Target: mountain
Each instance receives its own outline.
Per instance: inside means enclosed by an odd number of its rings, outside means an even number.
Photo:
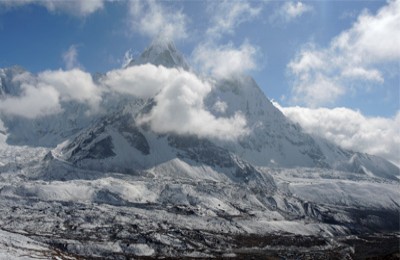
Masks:
[[[236,111],[242,111],[246,116],[247,123],[251,130],[250,134],[237,142],[228,146],[231,151],[253,164],[258,166],[281,167],[313,167],[334,169],[365,174],[372,174],[383,177],[396,179],[400,175],[399,168],[391,163],[377,156],[364,154],[343,149],[325,140],[306,134],[299,125],[292,122],[283,115],[268,99],[256,83],[251,77],[243,76],[234,79],[222,80],[208,98],[208,104],[211,110],[214,103],[221,100],[227,104],[226,115],[230,116]],[[353,158],[358,158],[356,163]]]
[[[62,155],[63,159],[75,163],[80,162],[80,167],[118,171],[122,168],[142,170],[179,156],[188,152],[174,145],[173,139],[182,139],[180,143],[189,142],[182,147],[193,149],[205,149],[204,143],[213,144],[204,154],[214,154],[213,149],[219,149],[220,153],[229,153],[245,160],[255,166],[281,167],[313,167],[339,170],[371,175],[394,179],[399,175],[399,169],[388,161],[375,156],[345,150],[324,140],[318,140],[303,132],[301,127],[291,122],[269,101],[251,78],[244,77],[234,81],[225,81],[209,96],[207,103],[210,111],[217,100],[226,102],[228,108],[225,112],[225,116],[232,116],[237,110],[245,113],[248,125],[251,130],[250,134],[241,138],[236,142],[230,142],[204,139],[194,136],[158,135],[144,128],[135,122],[136,117],[151,110],[153,99],[136,101],[128,105],[122,109],[102,119],[57,149],[56,153]]]
[[[216,117],[230,117],[239,112],[245,116],[249,133],[236,140],[200,137],[196,135],[154,132],[149,125],[140,121],[141,117],[151,112],[157,104],[156,97],[140,98],[127,95],[105,95],[102,105],[105,112],[88,117],[85,105],[70,101],[65,104],[63,113],[34,120],[0,115],[0,143],[4,138],[8,144],[0,145],[0,258],[5,251],[7,258],[15,258],[15,254],[71,259],[95,257],[107,259],[149,257],[245,258],[270,256],[283,258],[348,259],[395,255],[398,250],[398,234],[400,207],[399,168],[379,157],[343,149],[327,141],[304,133],[300,126],[291,122],[271,103],[251,77],[236,75],[228,79],[208,79],[213,88],[204,101],[205,108]],[[190,72],[190,67],[171,42],[158,39],[129,67],[148,63]],[[18,71],[3,73],[2,86],[6,95],[19,95],[11,89],[15,87],[13,79]],[[97,74],[94,82],[100,82],[105,75]]]
[[[185,70],[189,70],[189,66],[182,54],[178,52],[173,42],[163,39],[156,38],[149,47],[145,49],[143,53],[140,56],[137,61],[133,60],[126,67],[132,66],[150,63],[156,65],[161,65],[168,68],[181,68]]]
[[[186,146],[196,149],[205,142],[210,143],[222,151],[233,154],[255,166],[282,167],[314,167],[354,172],[361,174],[370,174],[395,180],[400,175],[399,168],[387,161],[375,156],[349,151],[332,144],[325,140],[317,139],[303,132],[300,126],[291,122],[271,103],[253,79],[247,76],[238,75],[229,79],[217,80],[216,86],[204,101],[208,111],[212,112],[216,117],[221,116],[232,117],[238,110],[245,115],[250,134],[232,142],[202,139],[195,136],[183,137],[189,142]],[[150,111],[153,99],[146,100],[136,100],[93,125],[71,140],[69,144],[56,151],[65,160],[76,163],[78,161],[86,167],[104,165],[106,160],[107,167],[103,166],[95,168],[107,170],[126,168],[137,170],[154,166],[160,163],[161,158],[167,155],[168,159],[174,158],[185,152],[174,146],[169,135],[158,135],[144,128],[135,122],[135,118]],[[188,69],[187,63],[171,42],[157,40],[143,52],[138,61],[131,65],[150,63],[167,67],[175,67]],[[218,101],[226,104],[225,112],[217,111],[214,106]],[[146,153],[131,142],[138,142],[146,144]],[[77,153],[77,150],[86,152]],[[134,137],[129,135],[134,132]]]

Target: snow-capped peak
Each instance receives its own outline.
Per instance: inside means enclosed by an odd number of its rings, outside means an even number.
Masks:
[[[170,40],[166,39],[156,38],[149,47],[145,49],[143,53],[140,56],[137,61],[132,61],[128,66],[138,65],[143,64],[150,63],[156,65],[161,65],[170,68],[182,68],[189,71],[189,67],[185,59],[181,53],[177,50],[174,43]]]

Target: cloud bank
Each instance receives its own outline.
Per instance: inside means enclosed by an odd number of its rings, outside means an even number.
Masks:
[[[64,102],[72,101],[88,105],[88,113],[98,113],[101,109],[102,102],[108,95],[113,94],[129,95],[138,98],[146,99],[153,98],[155,103],[150,112],[137,118],[139,123],[149,125],[154,132],[161,133],[173,133],[228,140],[247,134],[246,119],[240,112],[231,117],[217,117],[205,108],[203,101],[211,91],[213,87],[210,83],[201,80],[194,74],[183,70],[166,68],[162,66],[147,64],[109,71],[101,80],[99,84],[94,83],[91,75],[79,69],[48,71],[41,72],[36,76],[27,73],[16,76],[13,81],[21,83],[22,94],[18,96],[6,96],[0,103],[0,114],[11,116],[18,116],[33,119],[59,113],[63,111]]]
[[[77,69],[66,71],[61,70],[53,71],[44,71],[38,75],[38,82],[37,86],[40,87],[44,86],[54,88],[60,95],[60,101],[76,101],[84,104],[88,104],[92,112],[98,110],[101,100],[101,89],[94,84],[92,77],[89,73]]]
[[[61,106],[59,102],[59,94],[54,88],[46,86],[42,86],[38,87],[27,84],[29,83],[25,83],[21,85],[22,90],[22,94],[18,97],[9,97],[0,101],[0,114],[5,114],[11,116],[18,116],[27,118],[32,119],[58,113],[62,111]]]
[[[75,101],[83,104],[87,104],[89,109],[87,113],[93,113],[98,111],[101,99],[101,90],[93,82],[91,75],[78,69],[66,71],[61,70],[51,71],[46,71],[39,73],[36,77],[26,72],[15,76],[13,79],[14,82],[19,82],[22,91],[20,96],[7,96],[1,100],[0,107],[0,113],[7,115],[24,117],[32,119],[45,116],[59,113],[63,111],[62,102]]]
[[[147,64],[146,65],[134,66],[125,69],[110,71],[103,80],[103,84],[111,91],[130,95],[141,98],[147,98],[154,97],[155,105],[148,114],[141,116],[138,121],[149,125],[153,131],[160,133],[171,133],[196,135],[200,137],[206,137],[222,139],[235,139],[243,135],[247,134],[246,121],[244,116],[238,112],[231,118],[216,117],[206,109],[203,102],[206,97],[212,90],[212,86],[207,82],[202,81],[194,74],[183,70],[164,68],[166,67]]]
[[[400,110],[393,118],[371,117],[367,117],[357,111],[346,108],[337,108],[331,109],[323,108],[313,109],[301,107],[282,107],[278,104],[274,103],[288,118],[295,122],[299,123],[306,132],[316,136],[322,137],[344,148],[367,153],[377,155],[387,159],[399,166],[400,164]]]
[[[378,85],[384,83],[385,68],[391,64],[397,65],[400,58],[400,17],[400,1],[389,1],[387,5],[383,7],[374,15],[364,11],[350,29],[344,31],[334,38],[326,48],[320,48],[311,43],[306,45],[287,66],[293,78],[292,101],[312,107],[334,103],[337,99],[349,92],[349,86],[359,88],[366,85]]]

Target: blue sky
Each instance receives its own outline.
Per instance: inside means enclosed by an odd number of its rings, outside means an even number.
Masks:
[[[48,82],[59,82],[59,86],[30,85],[22,97],[0,100],[0,112],[28,117],[37,117],[47,111],[60,111],[60,100],[91,101],[94,108],[99,103],[98,91],[92,82],[89,73],[104,72],[120,68],[128,56],[136,57],[156,38],[166,38],[174,41],[178,49],[184,54],[196,73],[219,78],[243,73],[252,75],[266,94],[285,115],[302,126],[305,131],[325,138],[345,148],[379,155],[400,165],[400,87],[400,1],[185,1],[160,1],[150,0],[132,1],[90,0],[86,1],[70,0],[0,0],[0,68],[19,65],[31,72],[38,73],[39,79]],[[64,89],[64,81],[68,78],[73,84],[70,89]]]
[[[193,52],[199,45],[212,41],[212,47],[225,46],[229,43],[232,48],[239,48],[245,41],[257,50],[252,56],[256,65],[245,71],[253,76],[269,98],[273,99],[284,105],[296,105],[318,107],[331,107],[342,106],[362,111],[364,115],[390,117],[395,115],[399,108],[399,62],[391,60],[385,62],[389,69],[382,72],[383,81],[346,80],[342,87],[345,93],[318,101],[306,101],[298,97],[307,93],[293,94],[296,77],[292,74],[288,66],[302,50],[311,44],[317,49],[327,49],[333,39],[343,32],[352,28],[360,15],[368,12],[372,17],[383,7],[389,4],[384,1],[316,1],[294,2],[270,1],[265,2],[257,1],[246,2],[245,6],[239,9],[231,24],[217,32],[218,36],[211,36],[206,32],[216,25],[215,17],[229,19],[229,13],[234,7],[245,2],[201,1],[165,1],[154,3],[161,7],[160,11],[172,16],[178,13],[184,16],[185,36],[170,36],[192,64]],[[79,12],[82,8],[78,4],[74,7],[56,6],[51,7],[32,1],[3,2],[0,6],[0,67],[6,67],[18,64],[33,72],[38,72],[48,69],[65,68],[64,53],[74,46],[79,64],[88,72],[104,72],[120,66],[125,52],[130,49],[137,56],[152,40],[154,33],[141,31],[139,23],[134,24],[131,20],[140,20],[150,8],[148,4],[142,1],[143,12],[135,16],[129,9],[130,2],[121,1],[113,2],[92,0],[93,10]],[[292,13],[283,9],[288,8],[292,7]]]

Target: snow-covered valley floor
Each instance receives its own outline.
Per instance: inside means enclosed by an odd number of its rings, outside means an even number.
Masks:
[[[78,169],[67,163],[53,158],[45,160],[48,150],[22,147],[3,146],[0,156],[0,259],[24,259],[39,258],[78,259],[82,257],[121,259],[137,256],[146,257],[168,256],[175,257],[268,257],[301,258],[310,257],[314,259],[373,256],[398,253],[399,243],[399,181],[368,176],[364,174],[348,173],[331,170],[301,168],[287,169],[260,168],[241,179],[229,178],[221,171],[175,159],[158,166],[130,174],[104,173]]]

